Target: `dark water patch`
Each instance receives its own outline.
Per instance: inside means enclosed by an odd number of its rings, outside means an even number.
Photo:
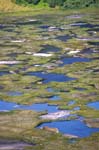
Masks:
[[[84,54],[89,54],[94,53],[94,50],[91,48],[86,48],[84,49],[79,53]]]
[[[62,134],[69,134],[77,136],[81,138],[90,136],[92,133],[99,132],[99,128],[90,128],[83,123],[82,121],[76,120],[71,120],[69,121],[57,121],[51,122],[43,123],[37,127],[39,128],[43,128],[41,127],[47,126],[53,128],[58,128],[59,130]]]
[[[99,46],[99,42],[88,42],[88,44],[92,45]]]
[[[7,75],[8,74],[12,74],[8,71],[0,71],[0,76]]]
[[[13,27],[14,29],[15,25],[10,25],[4,24],[0,24],[0,29],[2,29],[6,30],[8,28],[12,29]]]
[[[12,29],[6,28],[2,31],[11,32],[15,31],[11,28]]]
[[[54,52],[56,52],[60,50],[61,49],[57,47],[52,45],[42,45],[43,47],[42,51],[41,49],[40,52],[41,53]]]
[[[12,57],[17,57],[18,53],[15,52],[7,54],[7,56]]]
[[[17,57],[18,55],[21,56],[19,55],[24,55],[24,53],[12,52],[10,53],[8,53],[7,56],[10,57]]]
[[[77,62],[88,62],[92,60],[88,58],[74,57],[65,57],[67,58],[62,58],[61,60],[63,63],[58,66],[63,66],[67,64],[71,64]]]
[[[88,90],[85,88],[78,87],[76,88],[74,89],[80,91]]]
[[[51,100],[61,100],[61,98],[57,95],[53,95],[55,96],[52,96],[48,99]]]
[[[99,27],[99,25],[96,25],[85,22],[81,21],[80,22],[76,22],[73,24],[70,25],[75,26],[79,26],[81,28],[92,28]]]
[[[65,35],[61,36],[57,36],[56,39],[60,40],[64,42],[65,42],[70,39],[72,39],[72,36],[68,35]]]
[[[39,28],[43,29],[47,29],[51,26],[47,25],[42,25],[40,26],[39,27]]]
[[[97,102],[91,102],[87,104],[87,106],[94,109],[99,110],[99,101],[95,101]]]
[[[0,88],[1,90],[5,88],[4,87],[0,85]]]
[[[73,78],[66,76],[62,74],[53,73],[39,72],[41,71],[37,72],[29,72],[25,74],[31,76],[36,76],[42,78],[42,82],[45,83],[54,82],[52,81],[59,82],[64,82],[68,81],[75,80],[75,78]]]
[[[54,105],[49,105],[46,103],[38,103],[30,105],[23,105],[12,102],[10,102],[0,101],[0,111],[4,111],[19,110],[34,110],[39,112],[42,111],[47,111],[49,113],[57,112],[58,111],[58,107]]]
[[[0,25],[0,29],[6,28],[5,27],[5,26],[1,24]]]
[[[99,69],[94,69],[93,72],[98,73],[99,71]]]
[[[94,32],[99,32],[99,28],[94,28],[86,30],[90,33]],[[93,32],[91,32],[91,31],[92,31]]]

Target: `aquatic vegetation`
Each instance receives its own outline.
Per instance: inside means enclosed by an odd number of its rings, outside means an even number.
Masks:
[[[28,143],[35,144],[35,149],[40,150],[53,149],[65,150],[67,147],[67,150],[97,149],[97,141],[99,138],[99,134],[93,132],[99,132],[98,127],[98,110],[88,106],[89,104],[98,106],[99,94],[99,70],[98,63],[99,65],[98,50],[98,34],[99,36],[98,28],[99,24],[97,11],[86,12],[81,11],[66,12],[57,10],[57,15],[54,10],[50,12],[45,10],[43,12],[40,10],[39,14],[28,12],[24,17],[24,13],[15,14],[17,13],[0,15],[0,44],[1,48],[0,55],[0,100],[5,100],[0,102],[0,138],[23,140]],[[42,130],[36,127],[41,124],[45,126],[59,128],[60,133],[50,132],[46,130]],[[75,139],[74,144],[68,140],[69,136],[62,134],[66,133],[81,137],[83,139]],[[47,117],[46,121],[40,116],[46,116],[50,114],[52,112],[53,117],[57,116],[56,121],[48,122],[52,119]],[[67,111],[70,115],[67,118]],[[67,129],[72,125],[72,129]],[[63,115],[65,111],[66,116]],[[64,131],[61,129],[65,127]],[[79,129],[75,128],[79,126]],[[59,117],[60,115],[64,116]]]

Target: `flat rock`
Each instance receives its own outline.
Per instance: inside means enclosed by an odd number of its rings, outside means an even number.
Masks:
[[[44,57],[49,57],[53,55],[53,54],[41,53],[34,53],[33,56]]]
[[[88,125],[86,126],[97,128],[99,128],[99,118],[88,118],[84,119],[84,122]]]
[[[9,64],[18,64],[22,62],[20,61],[0,61],[0,65]]]
[[[64,134],[63,136],[71,139],[72,138],[80,138],[78,136],[70,134]]]
[[[68,117],[69,116],[71,111],[63,110],[65,111],[60,111],[53,113],[51,113],[44,115],[41,116],[42,119],[49,119],[53,120],[58,119],[64,117]]]

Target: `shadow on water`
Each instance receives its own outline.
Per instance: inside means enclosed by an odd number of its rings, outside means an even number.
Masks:
[[[42,78],[42,82],[45,83],[54,82],[52,81],[58,82],[62,82],[74,80],[77,78],[73,78],[63,75],[64,74],[50,73],[43,72],[37,71],[39,72],[29,72],[25,74],[31,76],[36,76]]]
[[[83,123],[82,121],[78,120],[72,120],[68,121],[59,121],[49,122],[43,123],[36,128],[40,128],[46,126],[54,128],[58,128],[61,133],[64,134],[71,134],[77,136],[81,138],[90,136],[91,134],[95,132],[99,132],[99,128],[90,128]]]

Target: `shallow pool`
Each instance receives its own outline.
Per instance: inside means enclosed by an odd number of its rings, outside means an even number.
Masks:
[[[52,81],[59,82],[63,82],[68,81],[75,80],[75,78],[73,78],[63,75],[64,74],[50,73],[43,72],[37,71],[39,72],[30,72],[26,73],[26,75],[35,76],[42,78],[43,81],[41,82],[45,83],[54,82]]]
[[[34,110],[39,112],[42,111],[47,111],[49,113],[57,112],[58,110],[58,106],[54,105],[49,105],[46,103],[38,103],[30,105],[22,105],[12,102],[6,102],[1,100],[0,103],[0,111],[4,111],[19,110]]]
[[[70,134],[75,135],[81,138],[90,136],[91,134],[95,132],[99,132],[99,128],[90,128],[83,123],[82,121],[78,120],[71,120],[69,121],[57,121],[44,123],[37,127],[38,128],[40,128],[46,126],[54,128],[58,128],[61,133],[64,134]]]
[[[94,109],[99,110],[99,101],[95,101],[97,102],[91,102],[87,104],[87,106]]]

